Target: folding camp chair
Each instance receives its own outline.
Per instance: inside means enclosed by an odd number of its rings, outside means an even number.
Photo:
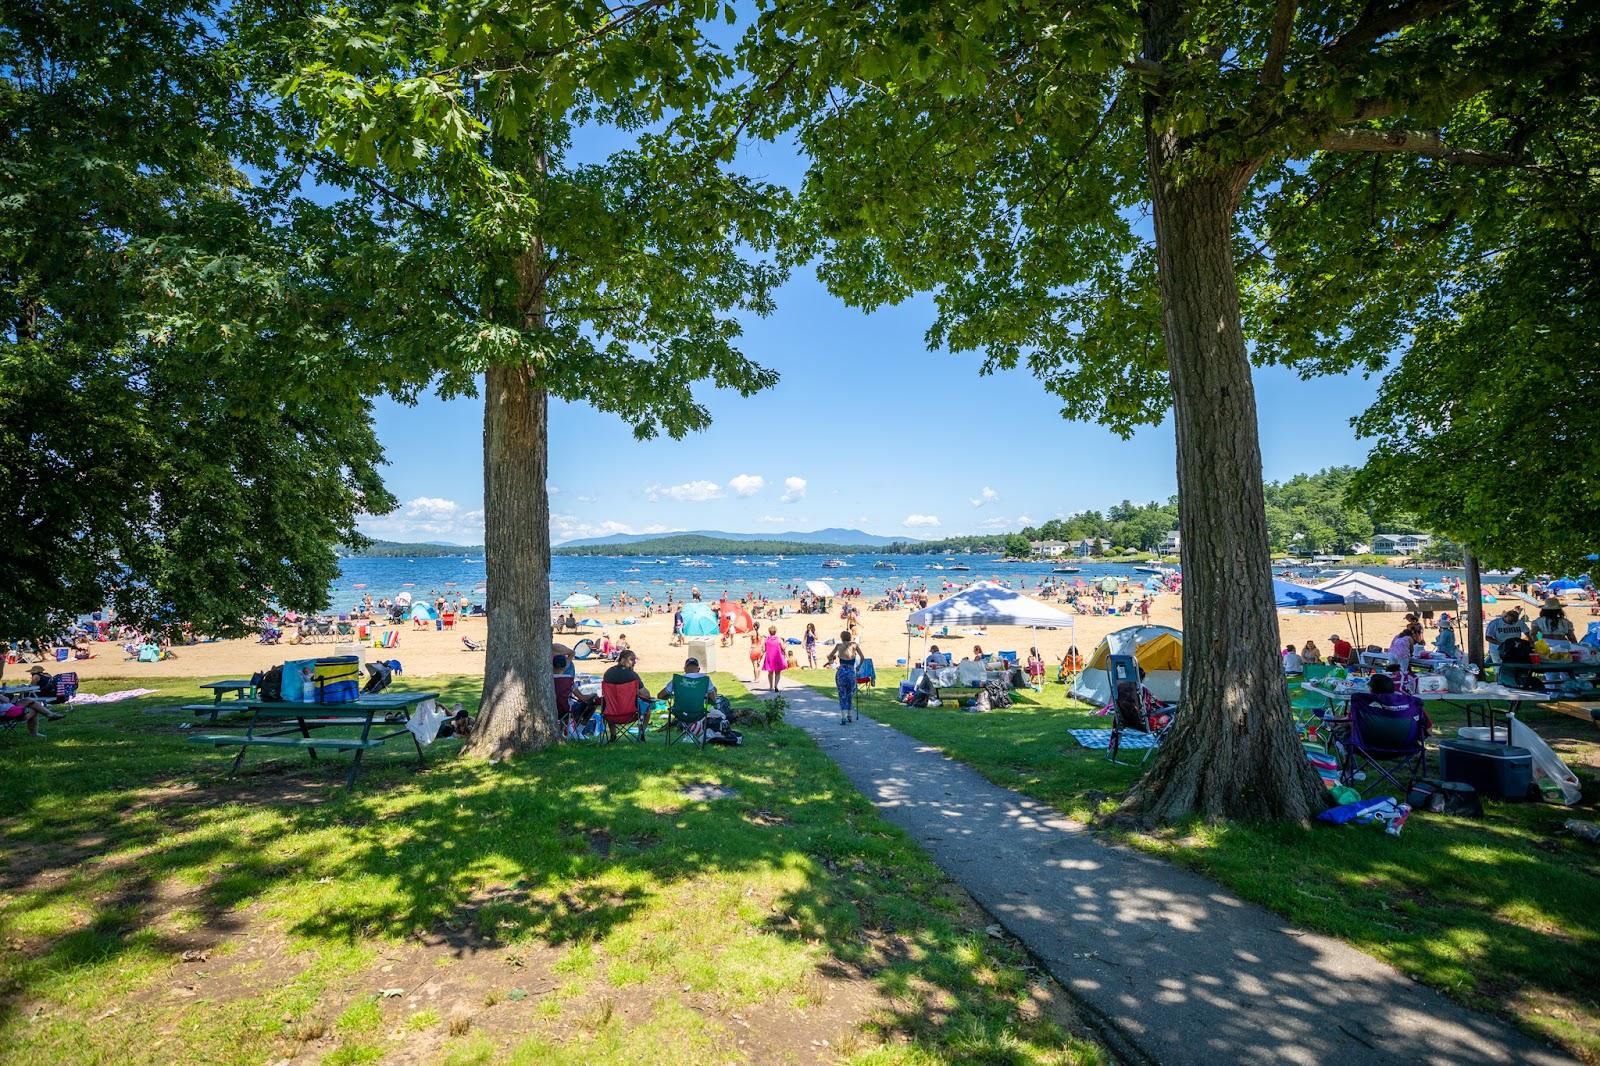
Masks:
[[[670,744],[687,738],[699,748],[703,748],[705,743],[705,721],[708,714],[707,699],[711,683],[709,677],[686,678],[682,675],[675,675],[672,680],[672,704],[668,711],[664,728],[666,743]]]
[[[74,672],[63,672],[55,676],[55,689],[56,695],[55,702],[64,703],[70,700],[77,692],[79,685],[79,676]]]
[[[1356,693],[1351,696],[1348,717],[1331,722],[1348,725],[1348,735],[1336,741],[1340,758],[1340,778],[1342,783],[1364,793],[1362,786],[1385,780],[1402,795],[1406,794],[1415,778],[1426,775],[1426,740],[1429,724],[1422,702],[1408,693]],[[1357,776],[1367,769],[1373,770],[1377,776],[1367,776],[1364,782]],[[1396,775],[1406,773],[1404,782]]]
[[[1111,734],[1107,746],[1108,760],[1118,763],[1123,731],[1129,730],[1148,735],[1153,742],[1141,749],[1144,753],[1140,760],[1140,765],[1144,764],[1155,750],[1164,742],[1176,718],[1176,707],[1164,709],[1159,720],[1152,717],[1146,690],[1138,680],[1118,682],[1113,709]],[[1131,699],[1137,727],[1124,719],[1123,708],[1126,699]]]
[[[602,683],[602,715],[606,722],[609,741],[616,741],[620,736],[634,730],[637,734],[637,738],[641,743],[645,740],[647,717],[641,710],[638,704],[640,685],[636,682],[631,681],[624,684]]]
[[[863,658],[857,668],[857,686],[875,687],[877,677],[874,663],[871,658]]]

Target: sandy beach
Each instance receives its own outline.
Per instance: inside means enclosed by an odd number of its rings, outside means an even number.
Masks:
[[[288,659],[336,654],[336,642],[263,645],[250,638],[174,647],[174,657],[155,664],[129,660],[115,643],[95,643],[95,658],[51,666],[51,670],[76,670],[82,679],[180,677],[207,679],[247,676]],[[409,622],[392,628],[400,630],[399,647],[386,651],[366,645],[365,658],[398,658],[408,679],[444,674],[482,674],[484,655],[464,648],[462,635],[478,642],[494,638],[482,616],[461,620],[453,630],[417,629]],[[1015,627],[952,630],[954,637],[933,636],[933,642],[961,657],[978,644],[987,652],[1015,650],[1022,656],[1036,643],[1052,667],[1072,643],[1086,656],[1107,633],[1137,622],[1137,617],[1076,615],[1074,630],[1036,631]],[[659,614],[626,626],[614,624],[625,612],[589,611],[607,625],[583,632],[590,637],[624,635],[639,656],[641,671],[672,670],[681,666],[685,650],[672,646],[671,614]],[[907,656],[906,610],[874,611],[861,607],[859,641],[882,669]],[[1327,654],[1330,633],[1352,638],[1343,614],[1280,610],[1278,644],[1292,642],[1299,648],[1310,638]],[[836,610],[826,615],[795,613],[792,601],[783,617],[770,622],[782,637],[802,637],[807,622],[815,622],[821,640],[837,639],[841,626]],[[1182,629],[1180,593],[1162,592],[1154,597],[1149,622]],[[749,677],[748,637],[737,637],[733,647],[717,649],[716,667]],[[1366,641],[1386,646],[1401,624],[1400,615],[1368,615],[1365,620]],[[7,666],[5,677],[16,680],[27,672],[24,664]],[[913,658],[922,655],[924,646],[920,637],[912,643]],[[579,638],[563,635],[557,639],[570,644]]]

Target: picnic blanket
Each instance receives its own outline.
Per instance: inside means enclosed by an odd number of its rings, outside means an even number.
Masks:
[[[1073,729],[1067,731],[1082,746],[1089,749],[1104,750],[1109,747],[1112,729]],[[1123,730],[1120,739],[1120,747],[1124,749],[1140,749],[1156,747],[1158,742],[1153,735],[1132,730]]]
[[[1308,760],[1316,771],[1326,787],[1331,788],[1339,783],[1339,764],[1337,758],[1326,750],[1318,741],[1306,740],[1301,743]]]
[[[147,688],[136,688],[103,694],[77,693],[66,702],[73,705],[99,704],[114,703],[156,693],[158,690]]]

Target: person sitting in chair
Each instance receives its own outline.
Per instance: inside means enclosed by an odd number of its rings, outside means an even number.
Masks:
[[[65,716],[51,710],[39,699],[28,697],[16,702],[0,702],[0,720],[12,721],[23,720],[30,736],[39,737],[45,736],[38,730],[38,720],[41,715],[52,720],[59,720]]]
[[[700,664],[697,658],[691,656],[685,660],[682,676],[685,680],[696,680],[702,677],[707,677],[708,685],[706,697],[708,704],[714,702],[718,693],[714,683],[708,676],[701,672]],[[667,683],[657,694],[657,698],[663,700],[671,700],[676,676],[667,681]]]
[[[608,668],[602,676],[602,686],[633,686],[642,730],[648,727],[649,717],[654,704],[635,669],[636,654],[629,649],[618,656],[615,664]]]
[[[942,668],[950,665],[950,658],[948,654],[940,651],[937,645],[931,645],[925,661],[926,667],[930,669]]]

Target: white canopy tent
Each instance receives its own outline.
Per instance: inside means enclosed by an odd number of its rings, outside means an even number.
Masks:
[[[911,663],[911,644],[916,628],[940,625],[979,626],[1006,625],[1039,628],[1074,630],[1074,620],[1072,616],[1056,608],[993,582],[980,581],[951,596],[912,613],[907,618],[908,651],[907,664],[909,670]]]
[[[1349,571],[1315,587],[1320,591],[1340,596],[1342,602],[1324,605],[1306,604],[1300,609],[1347,614],[1356,644],[1363,644],[1362,616],[1374,613],[1415,613],[1457,610],[1458,604],[1452,596],[1444,593],[1409,588],[1394,581],[1375,575],[1358,571]]]

